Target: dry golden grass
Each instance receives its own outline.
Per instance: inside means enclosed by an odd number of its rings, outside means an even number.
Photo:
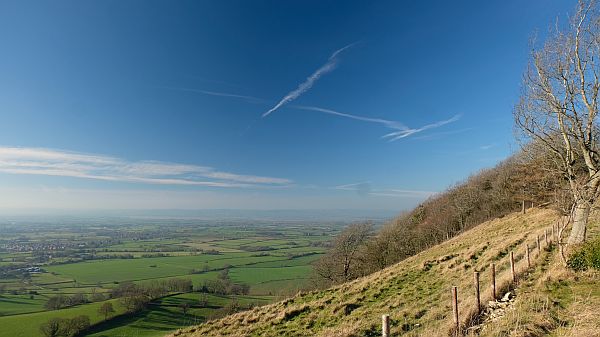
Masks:
[[[545,265],[549,267],[548,269],[542,268],[534,271],[520,284],[514,310],[511,311],[502,319],[486,326],[480,336],[600,336],[600,318],[598,314],[600,309],[600,278],[597,272],[590,272],[582,274],[576,274],[562,266],[560,259],[555,255],[550,257]]]
[[[457,285],[459,293],[459,313],[462,327],[469,326],[475,310],[475,301],[473,287],[473,270],[481,271],[482,304],[491,299],[490,263],[496,263],[497,285],[502,291],[509,288],[511,280],[509,258],[509,251],[514,252],[521,285],[518,289],[515,310],[495,325],[507,328],[523,326],[521,334],[486,326],[483,333],[490,336],[512,335],[517,336],[539,336],[539,331],[529,333],[527,329],[546,329],[539,321],[544,319],[546,300],[542,297],[536,298],[536,287],[544,287],[548,284],[537,280],[544,277],[559,279],[564,276],[549,273],[548,267],[556,254],[542,250],[533,249],[531,257],[535,267],[526,273],[525,244],[534,245],[536,235],[543,235],[545,229],[550,227],[557,217],[553,211],[546,209],[534,209],[525,214],[514,214],[487,222],[461,235],[381,271],[360,279],[325,290],[300,294],[280,302],[239,313],[194,327],[180,330],[170,335],[190,337],[205,336],[332,336],[344,337],[372,335],[380,335],[381,314],[389,314],[391,319],[391,332],[393,336],[444,336],[449,334],[452,328],[451,287]],[[573,322],[585,322],[571,328],[571,333],[579,333],[600,326],[586,319],[591,313],[576,307],[570,307],[562,311],[579,310]],[[582,301],[573,302],[587,307],[598,301],[598,296],[590,296],[588,306]],[[530,300],[525,290],[521,296],[521,286],[531,290]],[[556,330],[556,324],[553,320],[548,326]]]
[[[500,320],[486,326],[479,336],[600,336],[600,273],[593,271],[582,273],[576,273],[566,268],[556,251],[546,256],[537,269],[533,270],[524,277],[517,290],[519,295],[515,304],[515,308]],[[598,235],[597,215],[595,215],[590,225],[590,236]]]

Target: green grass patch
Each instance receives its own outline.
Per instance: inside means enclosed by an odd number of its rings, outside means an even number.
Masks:
[[[104,318],[98,314],[98,308],[103,302],[98,302],[60,310],[10,316],[0,317],[0,337],[36,337],[41,336],[39,326],[47,321],[51,318],[59,317],[60,318],[71,318],[80,315],[88,315],[92,324],[98,323]],[[117,313],[122,313],[123,309],[117,300],[111,300]]]
[[[0,316],[12,315],[40,311],[44,310],[44,304],[48,298],[42,295],[14,295],[4,294],[0,296]]]
[[[266,261],[282,260],[282,257],[268,256],[256,256],[252,253],[230,253],[226,255],[205,255],[149,258],[117,260],[99,260],[52,266],[46,269],[63,278],[70,278],[82,283],[91,284],[111,282],[120,282],[130,280],[142,280],[189,275],[192,269],[200,270],[207,264],[211,269],[222,268],[227,265],[240,266]]]

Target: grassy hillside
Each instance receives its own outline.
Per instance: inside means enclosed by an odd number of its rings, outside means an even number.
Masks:
[[[230,316],[194,327],[177,331],[170,336],[325,336],[380,336],[381,314],[390,314],[392,335],[418,336],[422,335],[439,336],[448,334],[452,327],[451,286],[458,286],[459,296],[460,319],[463,324],[468,323],[475,305],[473,290],[473,270],[481,271],[483,303],[490,299],[490,263],[496,263],[499,287],[505,287],[510,279],[509,252],[514,251],[517,271],[524,272],[526,265],[524,257],[526,243],[532,246],[537,235],[541,235],[556,219],[556,213],[547,209],[532,209],[525,215],[516,213],[484,223],[452,239],[372,275],[322,291],[300,294],[287,300]],[[480,332],[484,335],[495,336],[519,327],[524,331],[535,330],[537,326],[544,325],[541,331],[558,335],[570,333],[579,326],[572,311],[586,312],[585,307],[592,311],[600,296],[597,290],[589,291],[591,285],[598,285],[596,275],[578,275],[579,282],[568,283],[576,278],[555,261],[555,252],[550,249],[532,252],[533,269],[522,274],[513,312],[494,322],[486,324]],[[577,300],[580,293],[587,296],[588,302]],[[582,285],[579,291],[574,285]]]
[[[103,322],[86,333],[85,336],[94,337],[132,336],[139,337],[154,337],[163,336],[170,331],[180,327],[189,326],[203,321],[215,314],[219,309],[228,305],[232,300],[232,296],[214,295],[206,295],[207,305],[204,306],[197,305],[200,294],[196,293],[187,293],[164,297],[156,301],[148,310],[144,310],[134,315],[127,315]],[[272,298],[263,296],[259,297],[251,296],[236,296],[235,300],[241,305],[253,304],[258,305],[271,302]],[[184,315],[179,305],[183,303],[188,303],[194,305],[189,308],[188,312]]]

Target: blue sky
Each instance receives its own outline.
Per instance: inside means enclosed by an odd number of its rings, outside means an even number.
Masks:
[[[544,0],[522,1],[22,1],[0,1],[0,209],[177,208],[318,208],[405,209],[484,167],[490,167],[514,151],[511,110],[518,97],[521,74],[525,68],[534,31],[542,39],[549,25],[575,8],[575,1]]]

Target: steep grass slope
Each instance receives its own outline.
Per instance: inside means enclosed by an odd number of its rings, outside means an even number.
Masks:
[[[391,315],[391,335],[422,336],[445,336],[452,328],[451,287],[458,286],[461,323],[467,325],[475,306],[473,291],[473,270],[480,271],[484,304],[490,299],[490,263],[496,263],[499,288],[507,287],[510,276],[509,252],[514,251],[517,271],[525,271],[525,244],[533,246],[536,236],[540,235],[556,221],[557,215],[549,209],[532,209],[525,215],[514,213],[502,218],[486,222],[452,239],[372,275],[322,291],[316,291],[298,295],[287,300],[233,315],[194,327],[180,330],[170,335],[191,337],[202,336],[374,336],[381,335],[379,328],[382,313]],[[535,275],[540,276],[548,271],[549,262],[555,254],[549,250],[532,251],[532,262],[537,266],[523,277],[523,283]],[[481,333],[496,335],[493,329],[485,327]],[[517,304],[520,299],[517,291]],[[511,321],[508,314],[506,320]]]
[[[502,319],[484,325],[477,335],[481,336],[571,336],[600,337],[600,317],[598,313],[600,309],[600,271],[594,270],[589,270],[585,272],[574,272],[564,266],[560,257],[555,250],[542,255],[537,267],[521,275],[516,291],[518,295],[513,307],[508,309]],[[600,226],[598,226],[598,214],[595,214],[593,222],[589,226],[589,238],[597,238],[600,234]]]
[[[501,319],[483,325],[483,329],[469,335],[490,337],[501,336],[565,336],[600,337],[600,317],[598,313],[600,306],[600,274],[596,271],[590,271],[583,273],[575,273],[563,267],[558,254],[546,254],[538,267],[523,276],[516,290],[517,298],[513,306],[508,308]]]

